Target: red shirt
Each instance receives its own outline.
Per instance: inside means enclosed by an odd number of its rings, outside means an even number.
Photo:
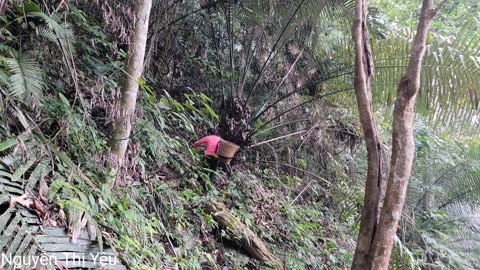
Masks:
[[[206,145],[205,150],[205,155],[210,155],[215,154],[215,151],[218,143],[221,139],[221,137],[214,135],[209,135],[200,139],[193,144],[193,147],[196,147],[200,145],[205,144]]]

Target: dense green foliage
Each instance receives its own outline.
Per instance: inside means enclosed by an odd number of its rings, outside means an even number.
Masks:
[[[84,228],[96,234],[98,241],[110,243],[132,269],[269,269],[268,265],[249,256],[204,209],[209,198],[223,202],[234,215],[255,232],[282,261],[288,269],[347,269],[352,261],[359,221],[366,167],[365,152],[352,90],[353,51],[349,32],[353,0],[293,1],[154,1],[144,76],[139,81],[141,88],[125,167],[112,188],[104,184],[111,173],[109,166],[109,135],[114,117],[119,112],[118,95],[133,17],[131,1],[60,1],[14,1],[0,5],[0,165],[4,178],[24,177],[32,187],[38,180],[49,188],[36,190],[58,207],[50,222],[68,226],[74,236]],[[392,269],[473,269],[479,267],[480,183],[478,119],[480,60],[477,5],[475,1],[450,1],[435,23],[425,64],[416,123],[416,159],[404,213],[398,232],[391,265]],[[404,69],[410,47],[411,31],[417,20],[419,1],[373,1],[370,26],[377,74],[373,79],[374,103],[385,148],[389,147],[391,108],[397,83]],[[243,146],[233,163],[234,171],[232,178],[222,174],[211,184],[201,152],[190,145],[209,128],[219,124],[225,136]],[[203,180],[211,187],[207,192],[201,188]]]

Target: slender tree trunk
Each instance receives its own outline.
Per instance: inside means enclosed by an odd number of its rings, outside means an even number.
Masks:
[[[383,169],[382,164],[381,147],[372,109],[372,98],[370,84],[370,77],[373,72],[373,63],[370,50],[368,43],[368,32],[366,23],[367,9],[367,0],[357,0],[355,8],[355,17],[352,29],[352,36],[354,40],[356,53],[354,69],[354,85],[361,123],[366,143],[368,167],[365,190],[364,205],[361,216],[361,224],[352,269],[365,270],[371,260],[370,255],[372,244],[372,240],[375,233],[378,220],[380,197],[382,171]]]
[[[442,1],[437,9],[434,6],[433,0],[423,0],[421,14],[408,65],[405,73],[399,81],[393,116],[392,147],[392,153],[387,187],[385,199],[377,232],[374,239],[374,253],[372,265],[372,269],[388,269],[389,261],[393,244],[404,203],[408,183],[412,168],[415,150],[413,131],[413,125],[414,111],[416,96],[420,87],[420,82],[421,66],[425,53],[428,33],[430,24],[437,11],[445,4],[446,0]]]
[[[126,77],[121,88],[121,96],[119,112],[116,117],[114,127],[112,133],[111,149],[112,153],[112,165],[115,175],[118,171],[124,164],[125,155],[128,144],[133,122],[137,96],[139,86],[138,81],[142,74],[148,30],[149,17],[152,4],[152,0],[134,0],[136,18],[134,30],[130,39],[130,45],[125,64]]]
[[[353,24],[352,33],[356,45],[355,78],[354,82],[361,121],[367,146],[368,158],[368,169],[365,193],[365,204],[362,212],[360,233],[357,242],[357,246],[352,269],[364,269],[387,270],[394,239],[403,206],[414,157],[413,117],[416,95],[420,86],[420,77],[421,65],[425,52],[427,36],[430,23],[438,9],[434,9],[433,0],[423,0],[421,15],[408,66],[406,72],[399,81],[393,117],[392,150],[390,169],[384,203],[379,217],[377,213],[379,204],[381,171],[380,152],[374,119],[365,119],[366,112],[371,112],[370,91],[365,99],[365,89],[369,89],[369,54],[367,34],[365,21],[366,15],[366,0],[356,0],[356,6],[355,19]],[[439,9],[445,4],[446,0],[439,4]],[[375,132],[366,132],[371,130]]]

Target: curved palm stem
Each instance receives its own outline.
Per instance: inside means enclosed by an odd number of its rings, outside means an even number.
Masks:
[[[282,123],[278,125],[265,129],[261,130],[259,128],[259,131],[252,135],[252,137],[256,136],[260,134],[286,125],[294,123],[309,121],[311,120],[310,118],[306,118],[304,119],[300,119],[291,121],[284,123]]]
[[[231,1],[232,0],[228,0],[226,1],[227,7],[226,15],[227,23],[227,28],[229,43],[229,53],[230,73],[230,85],[231,89],[230,96],[233,97],[234,95],[234,75],[233,77],[234,71],[233,50],[233,19],[232,15],[233,7]]]
[[[258,113],[259,113],[264,109],[267,104],[269,99],[273,97],[279,90],[291,72],[294,68],[296,64],[302,55],[305,48],[302,48],[301,52],[299,54],[287,72],[284,76],[279,84],[269,96],[263,104],[260,109]]]
[[[282,139],[293,136],[293,135],[297,135],[308,131],[305,128],[304,130],[296,131],[292,133],[280,136],[272,139],[268,139],[268,140],[253,144],[254,145],[250,145],[250,148],[258,146],[264,144],[274,141]]]
[[[247,103],[251,95],[255,90],[260,80],[263,76],[267,67],[271,63],[270,59],[278,44],[295,16],[300,9],[303,4],[306,0],[302,0],[299,4],[295,10],[282,30],[279,36],[276,40],[267,58],[260,71],[259,75],[254,82],[254,83],[251,90],[247,96],[246,102],[247,100]]]
[[[210,22],[211,32],[213,39],[213,43],[216,55],[216,57],[215,57],[217,61],[216,62],[219,72],[219,78],[221,83],[222,91],[223,96],[225,96],[225,90],[223,81],[222,70],[219,53],[217,41],[215,33],[213,24],[210,19]]]
[[[347,75],[349,75],[353,73],[353,71],[348,72],[332,75],[328,77],[321,78],[310,83],[306,84],[303,85],[297,88],[285,95],[281,97],[280,98],[269,105],[262,111],[256,114],[257,115],[250,120],[249,119],[248,125],[250,125],[271,108],[283,100],[295,94],[300,92],[308,87],[308,86],[313,85],[333,79]],[[336,71],[338,71],[343,70],[347,68],[352,68],[350,67],[343,67],[340,69]]]
[[[413,210],[415,212],[421,202],[427,195],[431,188],[440,183],[443,178],[449,173],[458,168],[458,167],[463,165],[465,163],[460,163],[456,165],[447,170],[441,175],[430,185],[425,189],[427,191],[425,192],[424,192],[422,196],[417,202]]]
[[[285,111],[271,119],[264,124],[256,130],[260,130],[267,125],[275,120],[289,112],[305,105],[314,101],[325,97],[328,96],[347,91],[351,90],[355,90],[353,88],[350,87],[336,91],[330,92],[326,94],[322,95],[312,98],[293,107]],[[249,138],[250,138],[257,132],[255,131],[253,132],[246,137]]]
[[[469,190],[459,194],[456,196],[450,199],[449,200],[438,207],[440,209],[444,208],[452,203],[453,203],[457,200],[469,194],[476,193],[474,192],[480,191],[480,187],[477,187],[479,188]]]

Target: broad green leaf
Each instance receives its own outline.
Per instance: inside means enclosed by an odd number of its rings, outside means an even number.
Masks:
[[[214,111],[206,102],[202,102],[202,103],[207,110],[210,114],[212,116],[216,119],[219,120],[219,117]]]
[[[62,103],[68,107],[70,107],[70,104],[67,98],[61,93],[59,93],[59,98],[61,99]]]
[[[1,143],[0,144],[0,152],[10,148],[11,147],[16,144],[17,144],[17,142],[16,138],[12,138],[10,139],[9,139]]]
[[[19,181],[24,174],[31,168],[36,161],[34,160],[28,160],[28,161],[20,166],[13,174],[11,180],[14,182]]]

